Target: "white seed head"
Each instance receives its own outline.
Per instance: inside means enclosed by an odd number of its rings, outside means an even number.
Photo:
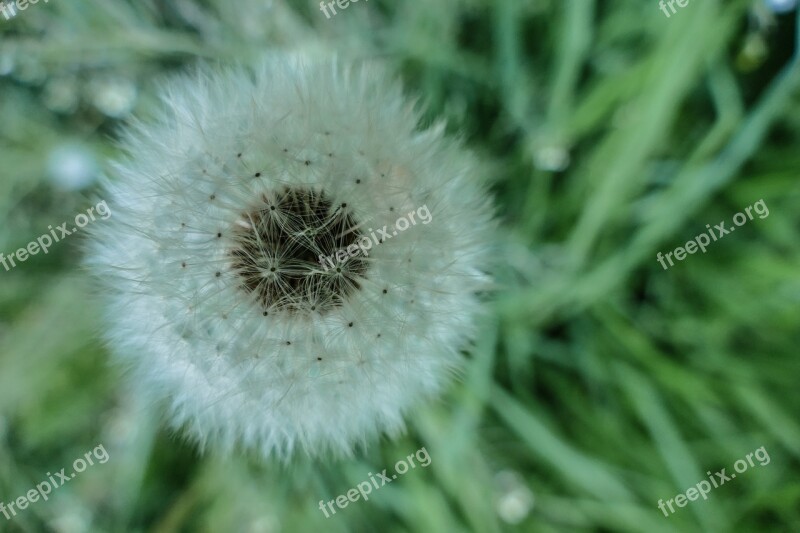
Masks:
[[[204,446],[227,452],[236,448],[253,449],[265,457],[289,457],[297,447],[314,456],[328,450],[342,455],[382,433],[394,436],[404,429],[403,415],[421,399],[438,392],[461,362],[460,350],[475,331],[482,307],[480,293],[486,290],[494,227],[490,200],[477,175],[475,159],[455,142],[444,137],[442,125],[421,131],[419,114],[383,70],[368,66],[345,67],[338,60],[268,59],[255,69],[201,70],[198,74],[170,83],[164,92],[164,110],[153,124],[134,123],[123,139],[127,160],[116,164],[116,179],[107,184],[107,199],[115,216],[95,226],[89,262],[108,295],[108,339],[115,354],[133,371],[138,392],[169,404],[170,422]]]

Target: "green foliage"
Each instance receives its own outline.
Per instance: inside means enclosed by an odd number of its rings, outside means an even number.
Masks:
[[[796,59],[793,15],[773,17],[759,1],[694,1],[667,19],[654,2],[571,0],[364,0],[326,20],[316,2],[53,0],[32,5],[0,27],[0,251],[8,255],[93,204],[96,190],[64,191],[51,179],[67,172],[59,148],[103,169],[118,152],[113,139],[130,112],[148,116],[159,80],[201,60],[226,63],[250,60],[271,49],[337,50],[356,59],[379,58],[389,63],[428,107],[426,121],[442,120],[485,159],[504,227],[498,247],[498,289],[483,331],[470,353],[468,369],[441,401],[415,411],[404,439],[375,443],[352,460],[262,465],[244,456],[225,460],[202,454],[165,429],[151,399],[134,397],[125,389],[124,370],[109,365],[91,282],[80,266],[82,236],[74,236],[7,272],[0,266],[0,501],[9,502],[102,443],[111,456],[12,519],[0,518],[0,531],[118,532],[497,531],[792,531],[800,524],[800,398],[797,393],[800,308],[798,183],[800,128],[800,63]],[[317,507],[425,446],[432,465],[415,469],[327,520]],[[762,198],[771,212],[664,271],[655,256],[672,250]],[[656,504],[678,494],[763,445],[771,458],[666,518]]]

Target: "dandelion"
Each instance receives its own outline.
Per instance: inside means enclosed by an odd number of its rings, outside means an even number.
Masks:
[[[114,353],[131,371],[135,390],[144,397],[166,401],[170,422],[202,446],[228,453],[239,448],[286,459],[299,448],[313,456],[329,451],[342,456],[382,434],[392,437],[402,432],[408,409],[439,392],[461,363],[463,345],[475,334],[482,311],[481,293],[487,289],[493,227],[491,204],[470,154],[443,134],[443,125],[421,130],[419,111],[403,97],[401,88],[377,66],[343,66],[338,60],[271,59],[250,70],[243,68],[218,72],[209,68],[169,84],[164,92],[164,110],[154,124],[135,123],[122,140],[128,156],[115,166],[116,179],[107,183],[107,201],[116,205],[115,217],[95,230],[89,260],[107,295],[108,341]],[[382,243],[327,270],[317,260],[375,235]],[[430,224],[419,224],[399,234],[390,231],[399,216],[411,217],[422,205],[430,212]]]

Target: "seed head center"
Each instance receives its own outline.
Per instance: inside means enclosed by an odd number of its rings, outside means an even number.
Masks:
[[[346,297],[360,289],[359,279],[364,277],[368,269],[368,262],[360,255],[348,256],[342,263],[337,260],[337,251],[346,249],[362,237],[356,220],[343,204],[334,205],[324,192],[298,188],[285,188],[271,195],[263,195],[261,204],[243,214],[233,231],[232,267],[238,276],[240,287],[246,292],[254,295],[266,311],[324,312],[341,305]]]

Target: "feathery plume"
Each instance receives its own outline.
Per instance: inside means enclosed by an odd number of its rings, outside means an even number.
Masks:
[[[422,398],[436,394],[461,362],[460,350],[474,332],[482,307],[480,293],[488,288],[493,223],[491,202],[477,174],[475,160],[458,143],[443,136],[443,124],[421,131],[419,114],[381,68],[343,65],[337,60],[269,59],[253,70],[241,68],[220,72],[209,68],[171,83],[164,92],[164,109],[156,123],[134,123],[123,140],[128,157],[116,165],[116,179],[107,184],[107,197],[116,217],[95,229],[89,264],[103,282],[108,298],[108,340],[114,353],[134,372],[134,382],[141,394],[168,401],[170,421],[202,445],[229,452],[236,448],[254,449],[265,457],[287,457],[300,447],[313,456],[329,450],[342,455],[379,434],[397,435],[403,428],[403,415]]]

